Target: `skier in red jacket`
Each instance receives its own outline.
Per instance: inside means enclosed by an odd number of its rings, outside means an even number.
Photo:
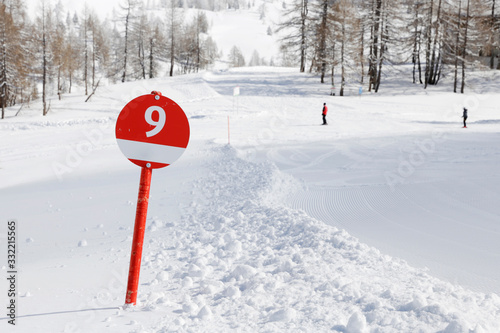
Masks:
[[[322,126],[323,125],[327,125],[326,117],[328,110],[327,105],[326,107],[326,103],[325,102],[322,110],[323,122]]]

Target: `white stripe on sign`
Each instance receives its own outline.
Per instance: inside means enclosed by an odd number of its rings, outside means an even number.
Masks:
[[[117,139],[117,142],[124,155],[129,159],[166,164],[171,164],[177,160],[184,152],[185,148],[155,144],[121,139]]]

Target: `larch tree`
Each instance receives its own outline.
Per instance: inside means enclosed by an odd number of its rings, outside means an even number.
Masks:
[[[169,76],[172,77],[174,73],[174,69],[176,60],[178,54],[177,45],[179,37],[178,35],[181,30],[181,24],[183,17],[176,5],[177,4],[176,0],[170,0],[169,6],[167,9],[167,17],[168,39],[168,51],[170,63]]]
[[[379,86],[380,88],[382,66],[384,61],[384,55],[386,44],[387,35],[385,30],[386,24],[386,14],[385,9],[387,8],[386,4],[387,0],[371,0],[370,5],[370,39],[369,50],[370,50],[368,58],[369,66],[368,72],[369,82],[369,91],[378,92]]]
[[[146,79],[147,75],[147,59],[146,52],[148,47],[147,42],[151,33],[151,29],[149,25],[149,20],[144,10],[138,17],[138,19],[133,22],[130,34],[129,44],[132,46],[130,54],[129,53],[132,72],[132,76],[136,79]]]
[[[124,13],[123,20],[124,18],[124,27],[123,64],[123,70],[121,78],[121,82],[125,82],[127,79],[127,74],[128,64],[127,62],[129,58],[129,42],[130,44],[129,38],[130,32],[132,25],[132,21],[134,18],[134,11],[137,5],[137,0],[125,0],[125,3],[121,4],[121,9]]]
[[[72,93],[72,87],[75,80],[76,75],[81,63],[81,43],[78,37],[78,19],[71,19],[66,21],[66,33],[64,47],[64,55],[65,60],[63,70],[67,79],[68,83],[68,93]]]
[[[465,90],[465,79],[466,73],[465,75],[466,67],[466,62],[468,43],[468,36],[470,20],[470,4],[471,0],[465,0],[467,1],[466,10],[465,24],[464,39],[462,51],[463,52],[462,63],[462,74],[461,93],[463,94]]]
[[[324,84],[325,73],[326,75],[327,59],[327,36],[331,34],[331,26],[328,21],[330,7],[329,5],[331,1],[327,0],[321,0],[319,4],[319,13],[318,22],[316,30],[316,35],[318,39],[318,49],[316,53],[318,58],[317,63],[318,69],[320,73],[320,82]]]
[[[98,17],[95,12],[91,11],[89,16],[90,20],[90,35],[91,41],[92,63],[92,78],[91,85],[94,92],[97,87],[101,77],[106,74],[105,68],[107,67],[109,62],[110,52],[109,46],[110,44],[108,36],[105,32],[103,25]],[[99,78],[95,77],[99,74]]]
[[[151,31],[149,37],[148,43],[149,48],[148,63],[149,63],[148,70],[148,77],[153,78],[158,75],[159,67],[159,61],[161,58],[159,54],[160,50],[164,48],[165,39],[161,27],[162,23],[155,20],[154,26]]]
[[[498,34],[499,26],[499,21],[496,15],[496,0],[491,0],[491,17],[489,27],[490,25],[489,37],[490,35],[490,68],[493,69],[495,68],[495,56],[497,55],[499,46],[499,32]],[[499,64],[500,66],[500,61]]]
[[[421,57],[423,37],[423,26],[424,24],[422,12],[423,12],[423,3],[420,1],[416,1],[410,4],[408,10],[413,10],[413,18],[411,22],[412,34],[413,32],[412,41],[413,46],[411,59],[412,58],[413,69],[412,73],[413,77],[413,83],[417,83],[417,72],[418,74],[418,83],[423,84],[422,77],[422,70]]]
[[[307,53],[309,42],[310,31],[309,24],[309,0],[295,0],[293,4],[290,8],[286,8],[283,12],[283,22],[279,24],[277,31],[279,32],[283,31],[285,34],[280,40],[282,49],[285,51],[291,49],[293,53],[297,53],[299,56],[300,72],[305,72]]]
[[[52,34],[52,41],[50,45],[51,51],[53,55],[53,65],[57,79],[56,85],[56,89],[59,100],[63,99],[62,98],[63,88],[63,80],[65,64],[67,60],[65,55],[66,33],[66,26],[62,18],[62,12],[63,10],[60,3],[56,7],[54,14],[54,24]]]
[[[47,5],[45,0],[41,0],[39,15],[36,19],[35,25],[33,29],[34,42],[37,55],[36,55],[39,59],[38,73],[41,77],[42,89],[42,113],[45,117],[49,111],[49,107],[47,103],[47,98],[51,76],[51,67],[53,58],[53,54],[51,53],[52,31],[53,25],[52,12],[51,7]]]
[[[462,11],[462,0],[458,0],[458,7],[457,14],[455,19],[456,25],[455,31],[454,32],[456,36],[455,38],[454,53],[454,86],[453,90],[456,94],[457,91],[458,79],[458,71],[459,61],[462,56],[464,55],[460,55],[459,51],[461,50],[460,44],[461,38],[461,33]]]
[[[18,96],[23,100],[23,90],[28,89],[28,67],[25,50],[27,41],[25,30],[27,26],[25,13],[21,1],[11,1],[7,2],[0,2],[0,97],[1,119],[5,118],[5,108],[16,104]]]
[[[356,9],[350,0],[340,0],[334,4],[332,13],[330,16],[333,27],[335,39],[339,45],[338,50],[338,55],[341,73],[341,87],[339,93],[340,96],[344,96],[344,90],[347,82],[348,72],[357,72],[352,68],[359,63],[361,55],[360,49],[361,45],[360,36],[361,23],[359,18],[356,14]]]
[[[441,29],[442,23],[442,8],[443,0],[434,0],[438,2],[436,3],[432,0],[431,3],[429,19],[430,19],[429,26],[428,42],[427,57],[430,60],[426,63],[425,80],[425,88],[429,85],[436,85],[439,80],[441,72],[442,56],[441,52],[442,40],[442,33]],[[432,13],[434,9],[434,4],[437,6],[436,11],[436,18],[434,22]]]

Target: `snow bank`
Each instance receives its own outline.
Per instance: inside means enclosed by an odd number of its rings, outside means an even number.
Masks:
[[[363,244],[345,232],[316,221],[300,211],[293,210],[266,199],[276,187],[292,192],[299,186],[270,164],[252,164],[238,157],[237,151],[229,146],[214,146],[206,166],[207,173],[193,184],[193,205],[186,208],[182,220],[157,231],[146,256],[153,257],[157,253],[163,253],[165,258],[178,258],[168,261],[170,280],[156,279],[160,281],[142,290],[140,296],[143,309],[154,307],[163,317],[150,328],[154,330],[199,331],[313,331],[366,332],[375,330],[404,332],[425,331],[461,332],[465,329],[473,331],[495,331],[500,329],[499,313],[500,301],[496,296],[473,293],[431,277],[424,272],[410,267],[403,261],[383,255],[377,250]],[[150,294],[160,289],[169,301],[168,306],[147,300]],[[153,272],[159,268],[153,259],[146,269]]]

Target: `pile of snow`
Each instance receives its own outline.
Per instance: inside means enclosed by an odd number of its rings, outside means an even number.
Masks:
[[[465,329],[477,332],[499,330],[498,311],[500,307],[500,298],[494,295],[476,294],[433,278],[423,271],[409,267],[405,262],[382,254],[377,250],[363,244],[345,232],[310,218],[305,213],[267,202],[265,193],[276,186],[294,191],[298,185],[270,164],[253,164],[240,159],[233,147],[211,147],[213,154],[205,166],[207,174],[194,183],[194,203],[184,211],[182,220],[158,231],[146,256],[154,257],[158,253],[162,253],[161,265],[152,260],[146,266],[152,268],[165,265],[164,258],[177,258],[168,262],[170,282],[146,281],[146,289],[141,297],[141,306],[154,309],[165,316],[151,328],[158,330],[166,327],[175,331],[211,331],[210,325],[217,325],[218,331],[316,331],[367,332],[371,330],[430,331],[461,332]],[[170,304],[158,304],[157,300],[149,301],[150,294],[161,290]],[[171,324],[180,317],[179,325]]]

